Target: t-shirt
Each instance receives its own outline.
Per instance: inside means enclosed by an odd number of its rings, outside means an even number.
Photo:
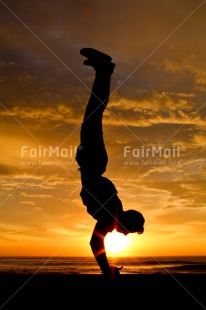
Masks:
[[[117,194],[117,190],[112,182],[108,179],[104,177],[100,176],[89,180],[89,179],[82,184],[82,189],[80,193],[83,203],[87,208],[87,212],[95,219],[102,222],[112,222],[118,219],[122,211],[122,204]]]

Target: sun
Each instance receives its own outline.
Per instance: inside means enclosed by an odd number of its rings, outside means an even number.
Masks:
[[[115,230],[112,232],[107,234],[104,241],[106,251],[113,253],[121,252],[122,251],[129,245],[130,241],[129,237],[124,235],[125,234],[119,233]]]

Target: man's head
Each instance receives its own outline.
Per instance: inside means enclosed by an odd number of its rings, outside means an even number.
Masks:
[[[118,222],[118,227],[115,229],[119,232],[124,234],[125,235],[129,233],[136,233],[140,234],[144,232],[144,226],[145,220],[142,214],[139,212],[135,210],[126,210],[128,211],[123,211],[123,212]]]

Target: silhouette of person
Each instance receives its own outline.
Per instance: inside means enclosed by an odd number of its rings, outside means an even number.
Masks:
[[[90,245],[94,256],[104,276],[108,279],[113,279],[118,277],[120,268],[114,266],[110,266],[107,257],[104,244],[104,239],[108,232],[116,231],[124,234],[133,233],[141,234],[144,230],[144,218],[141,213],[135,210],[128,210],[124,211],[121,201],[118,196],[117,190],[112,182],[107,178],[102,176],[106,170],[108,159],[103,137],[102,121],[103,113],[109,100],[110,92],[110,86],[111,76],[115,67],[111,57],[97,50],[90,48],[84,48],[80,50],[80,54],[86,57],[84,64],[93,67],[95,71],[95,77],[90,98],[87,105],[83,121],[81,125],[80,140],[80,144],[77,149],[75,157],[78,164],[81,175],[82,188],[80,193],[83,203],[87,208],[87,212],[97,221],[92,234]]]

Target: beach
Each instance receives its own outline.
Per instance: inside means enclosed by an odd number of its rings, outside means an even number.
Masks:
[[[62,309],[77,309],[81,308],[94,309],[165,309],[173,309],[177,310],[182,309],[189,309],[194,310],[206,309],[206,296],[205,292],[206,284],[206,275],[202,274],[121,274],[118,283],[109,285],[104,281],[102,274],[8,274],[0,273],[1,290],[0,299],[0,309]]]

